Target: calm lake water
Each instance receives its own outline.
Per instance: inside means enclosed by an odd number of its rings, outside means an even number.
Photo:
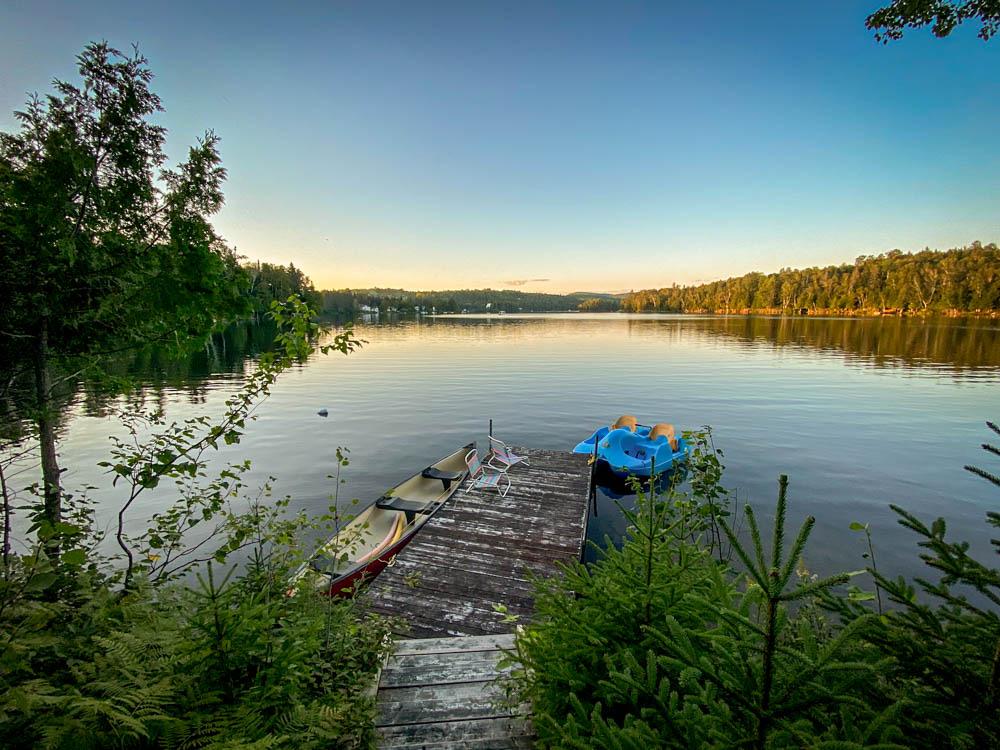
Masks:
[[[490,418],[496,434],[510,444],[568,450],[599,426],[629,412],[648,425],[665,420],[684,430],[710,424],[727,466],[724,483],[770,518],[780,472],[790,476],[790,522],[796,527],[810,513],[818,520],[805,557],[810,569],[823,574],[863,567],[864,538],[847,527],[853,521],[871,523],[880,567],[889,573],[922,573],[913,535],[900,528],[887,504],[897,503],[928,520],[944,515],[954,538],[968,539],[985,560],[991,555],[984,514],[999,507],[996,489],[962,469],[971,462],[996,472],[998,467],[979,446],[991,437],[983,421],[1000,419],[1000,329],[995,321],[795,318],[569,314],[478,317],[452,316],[414,321],[358,324],[358,334],[369,343],[356,354],[319,356],[283,375],[239,446],[220,451],[217,461],[251,458],[255,482],[276,475],[276,492],[293,495],[293,507],[319,513],[328,506],[335,446],[351,449],[344,492],[366,504],[407,475],[468,441],[484,444]],[[244,333],[228,339],[226,348],[180,365],[144,360],[139,370],[150,402],[159,401],[171,419],[221,411],[224,400],[236,390],[260,345],[260,336]],[[109,433],[122,433],[110,418],[88,416],[82,404],[70,419],[60,450],[68,487],[111,484],[95,465],[106,457]],[[620,536],[624,525],[610,497],[601,494],[590,537]],[[112,489],[91,492],[101,500],[101,519],[109,523],[122,498]],[[135,514],[150,513],[169,499],[164,493],[147,498]]]

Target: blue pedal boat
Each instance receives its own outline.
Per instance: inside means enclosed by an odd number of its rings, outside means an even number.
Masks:
[[[573,449],[573,453],[595,455],[595,446],[598,461],[605,463],[614,474],[620,477],[634,476],[644,478],[651,476],[655,458],[655,470],[657,475],[670,469],[687,458],[689,447],[682,437],[675,436],[671,425],[661,423],[650,427],[643,425],[627,426],[614,429],[605,426],[600,428]]]

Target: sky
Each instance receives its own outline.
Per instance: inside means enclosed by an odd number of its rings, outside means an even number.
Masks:
[[[614,291],[698,283],[745,273],[851,262],[861,254],[946,248],[1000,240],[1000,40],[982,43],[972,25],[943,40],[913,29],[901,41],[880,46],[863,24],[879,0],[671,2],[336,0],[321,2],[116,2],[5,0],[0,4],[0,131],[17,130],[13,115],[31,92],[48,93],[53,77],[76,82],[75,57],[89,41],[104,40],[125,51],[135,42],[147,59],[165,110],[155,120],[168,128],[167,155],[176,164],[207,129],[216,132],[227,176],[225,208],[212,219],[217,231],[247,259],[296,264],[321,288],[394,287],[410,289],[511,288],[543,292]]]

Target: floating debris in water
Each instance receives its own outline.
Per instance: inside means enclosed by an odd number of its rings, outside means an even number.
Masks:
[[[328,415],[328,411],[325,407],[317,412],[318,415],[322,417],[327,417]]]

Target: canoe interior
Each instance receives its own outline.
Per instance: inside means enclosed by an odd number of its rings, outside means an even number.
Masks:
[[[384,550],[397,547],[400,541],[414,534],[430,518],[430,513],[408,512],[378,508],[374,503],[349,522],[322,547],[317,551],[312,562],[303,565],[292,579],[294,584],[306,579],[317,589],[327,588],[335,581],[369,564],[380,556]],[[449,499],[461,484],[467,469],[464,456],[475,446],[471,444],[428,466],[447,472],[462,472],[462,478],[451,482],[447,489],[443,480],[423,477],[420,471],[384,494],[393,498],[402,498],[408,501],[407,506],[411,508],[414,503],[431,511]],[[346,554],[347,560],[341,559]]]

